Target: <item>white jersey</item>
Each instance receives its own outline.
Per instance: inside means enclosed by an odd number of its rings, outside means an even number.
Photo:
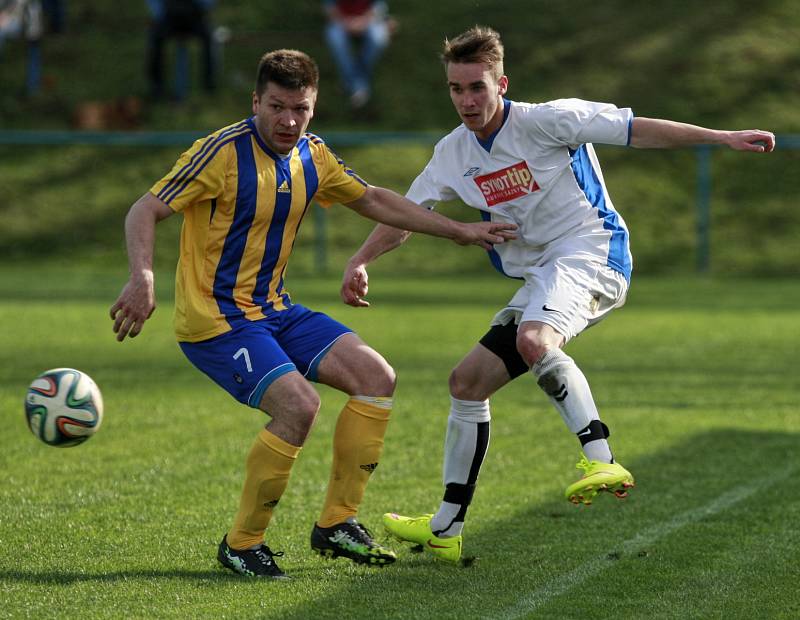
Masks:
[[[526,270],[563,252],[607,265],[629,280],[632,266],[627,228],[622,218],[615,210],[607,191],[592,142],[619,145],[629,144],[633,114],[630,109],[576,99],[564,99],[541,104],[520,103],[504,100],[504,123],[488,140],[482,141],[462,124],[436,144],[432,159],[406,192],[409,199],[428,208],[443,200],[459,199],[467,205],[480,210],[484,220],[515,223],[518,227],[516,240],[499,244],[490,253],[493,265],[510,277],[524,277]]]

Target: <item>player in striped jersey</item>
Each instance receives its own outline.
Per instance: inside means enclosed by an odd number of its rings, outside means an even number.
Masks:
[[[464,519],[488,445],[490,420],[489,397],[514,378],[531,373],[583,447],[578,466],[585,475],[566,489],[565,497],[574,503],[590,504],[599,491],[609,491],[623,498],[633,483],[633,476],[613,458],[607,439],[609,430],[600,419],[587,380],[572,358],[561,350],[565,344],[624,303],[632,268],[627,227],[611,201],[591,142],[649,148],[669,148],[699,144],[718,144],[742,151],[769,152],[774,148],[774,134],[758,130],[720,131],[658,119],[634,118],[631,109],[570,98],[537,105],[504,99],[509,80],[503,73],[503,48],[498,34],[490,28],[476,27],[445,43],[443,57],[452,101],[463,123],[436,145],[432,159],[410,187],[406,197],[431,209],[440,200],[459,199],[487,220],[518,224],[518,238],[490,251],[491,261],[500,272],[523,281],[521,288],[493,320],[489,331],[458,365],[450,376],[451,407],[448,420],[444,464],[445,495],[436,514],[411,519],[391,513],[384,515],[384,526],[398,538],[418,543],[439,557],[456,562],[460,557]],[[409,233],[379,225],[349,262],[342,284],[342,300],[354,306],[367,306],[367,263],[404,242]]]
[[[259,64],[253,100],[253,116],[196,142],[177,162],[172,170],[132,206],[125,223],[131,277],[110,311],[118,341],[138,335],[155,307],[152,261],[156,222],[179,212],[184,216],[176,277],[175,330],[181,349],[191,362],[241,402],[264,411],[272,418],[256,439],[247,458],[245,480],[238,513],[218,549],[219,562],[239,574],[284,578],[263,535],[287,484],[291,470],[317,414],[320,400],[310,381],[325,383],[350,395],[336,426],[332,472],[321,516],[312,529],[311,548],[328,557],[345,556],[357,562],[378,565],[394,562],[396,554],[375,542],[355,517],[370,475],[378,465],[396,381],[392,367],[352,331],[326,315],[293,303],[283,285],[286,267],[300,225],[313,199],[325,207],[338,202],[373,220],[487,248],[513,237],[514,226],[506,223],[462,224],[428,211],[389,190],[368,185],[326,146],[322,139],[305,131],[313,115],[318,87],[318,71],[313,59],[296,50],[280,50],[264,55]]]

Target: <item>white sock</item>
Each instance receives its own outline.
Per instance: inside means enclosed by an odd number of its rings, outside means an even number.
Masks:
[[[550,349],[534,364],[531,370],[537,378],[538,384],[546,393],[572,433],[577,433],[585,429],[594,420],[599,420],[599,415],[587,380],[572,358],[567,355],[560,349]],[[613,457],[606,438],[598,438],[582,446],[587,458],[604,462],[613,462]]]
[[[452,397],[444,452],[443,481],[445,488],[444,498],[439,509],[431,521],[431,530],[442,538],[460,535],[463,528],[466,511],[472,497],[480,469],[488,447],[490,428],[490,410],[488,401],[467,401]]]

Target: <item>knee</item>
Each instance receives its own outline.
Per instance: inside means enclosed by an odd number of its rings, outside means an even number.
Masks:
[[[483,401],[488,397],[484,394],[480,393],[476,385],[477,382],[472,379],[467,372],[460,367],[456,367],[451,373],[448,380],[449,385],[450,395],[454,398],[466,401]]]
[[[552,345],[534,339],[518,338],[516,342],[517,349],[520,355],[528,366],[534,366],[551,348],[557,348]]]
[[[358,373],[354,373],[349,382],[351,387],[347,390],[351,395],[358,395],[378,397],[386,397],[393,396],[396,387],[397,379],[396,374],[392,366],[382,358],[378,357],[360,365]]]
[[[268,405],[262,401],[261,409],[282,427],[290,428],[294,437],[305,437],[312,428],[317,416],[321,403],[319,394],[309,385],[308,389],[304,389],[293,392],[288,397],[284,397],[279,406],[274,403]]]
[[[397,377],[394,369],[387,361],[381,360],[382,363],[377,364],[371,374],[371,381],[373,384],[370,389],[375,393],[369,395],[380,396],[392,396],[396,388],[397,382]]]
[[[298,396],[296,401],[293,405],[298,428],[307,432],[313,425],[316,419],[321,403],[320,398],[315,390],[311,389]]]
[[[516,346],[519,353],[528,366],[532,367],[540,361],[549,350],[560,349],[564,342],[564,338],[553,329],[546,326],[538,329],[519,330],[517,335]]]

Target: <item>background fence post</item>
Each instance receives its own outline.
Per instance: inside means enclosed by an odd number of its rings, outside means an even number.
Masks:
[[[711,157],[712,147],[708,145],[700,145],[695,148],[697,167],[696,212],[696,270],[700,273],[707,273],[710,268],[710,211],[711,189]]]

